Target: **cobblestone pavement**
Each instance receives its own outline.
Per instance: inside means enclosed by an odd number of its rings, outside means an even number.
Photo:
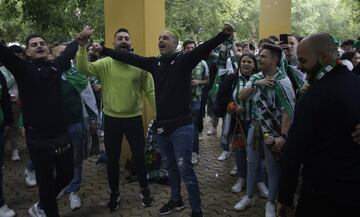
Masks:
[[[95,165],[96,156],[84,161],[83,183],[81,187],[80,194],[83,203],[81,209],[74,211],[70,211],[68,197],[66,196],[58,202],[61,217],[129,217],[152,216],[159,216],[158,211],[159,207],[169,199],[170,191],[168,186],[152,183],[150,189],[155,199],[153,206],[148,208],[142,208],[139,195],[139,185],[135,182],[127,184],[123,174],[121,180],[121,196],[120,209],[114,213],[110,214],[106,207],[106,203],[109,197],[105,166]],[[233,207],[239,200],[244,193],[235,194],[230,192],[232,185],[236,182],[236,177],[231,177],[229,173],[234,164],[234,156],[223,162],[218,161],[217,158],[221,151],[219,144],[219,139],[220,131],[217,136],[204,136],[204,140],[200,141],[200,162],[194,167],[199,180],[204,212],[206,217],[228,216],[238,216],[257,217],[264,216],[264,206],[266,201],[258,197],[256,206],[242,212],[235,211]],[[21,161],[15,162],[10,162],[10,149],[7,145],[5,156],[4,181],[4,187],[6,202],[9,206],[16,211],[19,217],[28,216],[27,211],[30,206],[38,200],[37,193],[37,188],[28,188],[25,183],[24,178],[24,170],[28,157],[23,138],[19,136],[17,140],[21,145]],[[191,211],[188,204],[186,189],[183,184],[182,189],[184,200],[187,205],[186,209],[180,212],[175,212],[169,215],[169,217],[185,217],[190,216]],[[205,126],[204,133],[208,130]]]

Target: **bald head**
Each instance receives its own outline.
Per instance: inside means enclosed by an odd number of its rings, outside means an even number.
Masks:
[[[176,53],[176,49],[178,45],[179,41],[178,37],[172,32],[168,31],[164,31],[166,32],[161,33],[159,37],[159,41],[158,46],[159,46],[160,54],[163,56],[169,56],[175,53]]]
[[[303,43],[308,43],[315,54],[316,56],[329,55],[327,56],[333,60],[337,59],[337,45],[334,40],[334,39],[330,34],[326,33],[316,33],[310,35],[304,39],[303,40],[300,44]]]
[[[331,63],[337,59],[337,46],[332,36],[326,33],[317,33],[309,36],[304,39],[300,42],[297,50],[297,54],[299,62],[298,67],[301,71],[308,73],[308,78],[310,83],[313,81],[314,77],[319,70],[325,65]]]

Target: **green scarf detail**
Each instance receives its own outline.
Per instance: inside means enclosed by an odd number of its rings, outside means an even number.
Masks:
[[[63,74],[63,78],[64,78],[72,84],[79,93],[81,93],[85,88],[88,84],[88,80],[86,76],[78,72],[73,64],[72,64],[71,68]]]

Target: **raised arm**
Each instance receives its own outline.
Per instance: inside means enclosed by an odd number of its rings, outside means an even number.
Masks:
[[[154,67],[157,63],[157,59],[154,57],[144,57],[134,54],[124,51],[118,51],[104,47],[105,48],[102,48],[100,53],[103,55],[108,56],[112,58],[120,61],[134,66],[142,69],[151,73],[153,73],[154,69]]]
[[[212,50],[222,43],[228,38],[232,36],[234,31],[234,27],[230,24],[229,23],[225,23],[223,29],[223,31],[219,33],[213,38],[207,41],[206,41],[194,49],[193,51],[186,55],[187,61],[191,62],[190,63],[189,67],[193,68],[203,59],[207,58]]]
[[[55,64],[59,69],[62,73],[70,68],[70,61],[75,58],[76,53],[78,48],[78,42],[75,40],[68,44],[62,54],[54,59]]]
[[[25,74],[26,62],[26,61],[13,54],[6,46],[1,43],[0,44],[0,62],[2,62],[7,69],[13,74],[16,79],[18,79],[24,72]]]

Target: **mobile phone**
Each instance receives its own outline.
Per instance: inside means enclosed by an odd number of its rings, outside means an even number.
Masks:
[[[280,44],[288,44],[288,34],[280,34],[279,36]]]

